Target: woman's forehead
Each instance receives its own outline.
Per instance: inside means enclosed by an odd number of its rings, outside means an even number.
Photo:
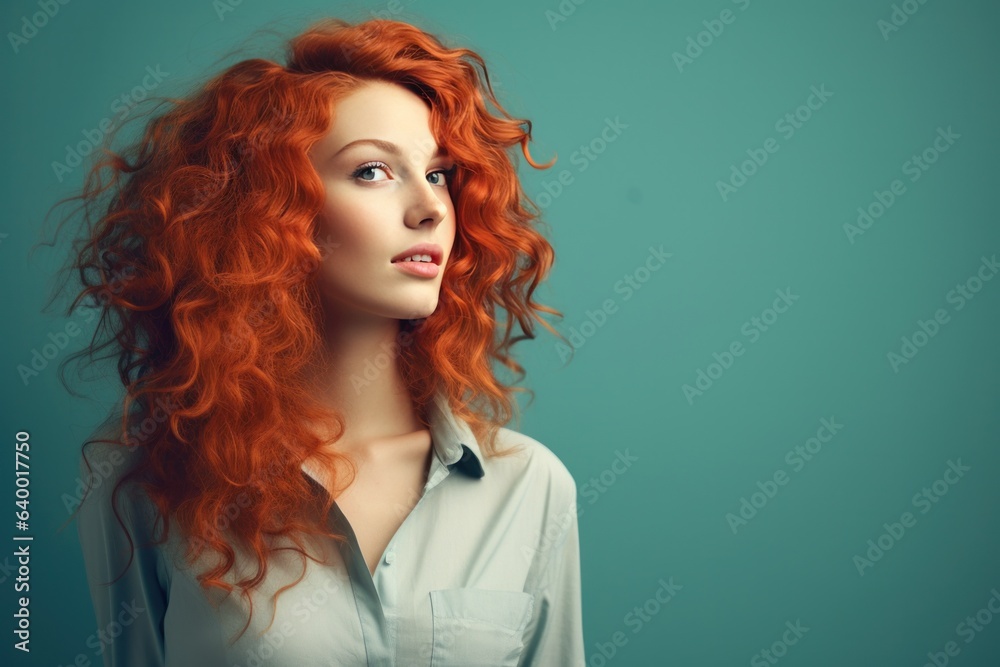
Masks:
[[[318,142],[317,151],[322,152],[327,160],[365,151],[361,147],[373,148],[390,155],[405,157],[414,162],[433,159],[448,153],[436,140],[430,126],[430,109],[424,100],[400,85],[386,82],[377,82],[366,85],[341,99],[332,110],[332,122],[328,133]]]

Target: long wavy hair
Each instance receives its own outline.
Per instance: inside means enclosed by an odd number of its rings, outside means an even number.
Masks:
[[[78,274],[83,287],[69,307],[99,308],[100,320],[89,346],[68,358],[115,359],[124,391],[107,439],[93,437],[83,445],[101,442],[141,449],[137,464],[114,485],[112,507],[123,483],[137,481],[164,517],[174,518],[186,538],[189,563],[206,550],[222,555],[218,565],[197,576],[201,585],[229,592],[235,588],[222,578],[235,565],[237,544],[256,560],[256,573],[235,583],[253,608],[249,593],[263,582],[268,568],[269,537],[289,537],[299,553],[310,558],[301,539],[310,534],[344,540],[326,525],[334,496],[315,493],[300,468],[311,457],[336,479],[351,472],[349,458],[323,448],[330,443],[306,426],[310,423],[337,424],[337,437],[343,433],[343,416],[324,407],[302,378],[322,346],[319,294],[311,278],[324,256],[316,225],[325,190],[306,153],[328,131],[336,102],[372,79],[398,83],[428,103],[433,134],[458,166],[448,186],[455,205],[457,231],[436,311],[424,320],[400,322],[399,369],[422,419],[436,391],[445,393],[456,415],[468,422],[487,456],[498,456],[496,432],[516,413],[515,390],[496,379],[491,364],[497,360],[523,380],[526,371],[511,355],[512,344],[534,336],[535,321],[565,341],[538,313],[563,314],[533,300],[532,294],[550,271],[555,252],[537,228],[542,214],[522,190],[509,149],[518,144],[531,167],[545,169],[530,157],[531,121],[512,118],[497,101],[482,58],[470,49],[445,47],[437,38],[407,23],[378,19],[355,23],[332,18],[314,24],[287,43],[286,65],[254,57],[230,66],[185,98],[164,100],[167,108],[146,123],[140,137],[120,153],[104,148],[87,173],[82,193],[59,202],[82,200],[84,223],[67,271]],[[242,497],[241,510],[222,532],[217,520]],[[130,437],[128,426],[143,423],[142,438]],[[157,544],[167,540],[167,521]],[[509,314],[501,323],[498,308]]]

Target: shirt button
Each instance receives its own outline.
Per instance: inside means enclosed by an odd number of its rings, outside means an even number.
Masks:
[[[395,553],[391,551],[385,554],[384,561],[387,564],[391,564],[394,562],[395,558]]]

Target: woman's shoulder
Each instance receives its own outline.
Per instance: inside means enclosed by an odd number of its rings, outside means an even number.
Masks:
[[[497,433],[497,450],[502,451],[510,449],[516,450],[515,454],[488,458],[488,466],[496,471],[509,472],[520,478],[529,477],[535,482],[545,482],[546,486],[563,498],[575,499],[577,492],[577,486],[574,478],[565,464],[554,451],[538,440],[521,432],[502,426]]]
[[[566,465],[552,449],[537,439],[509,428],[502,428],[498,435],[498,449],[519,447],[518,455],[490,458],[485,477],[500,477],[499,486],[501,501],[517,508],[519,530],[526,531],[525,539],[541,541],[534,546],[532,559],[541,551],[548,558],[566,542],[566,538],[576,526],[580,512],[577,500],[577,484]],[[539,559],[542,564],[547,559]]]

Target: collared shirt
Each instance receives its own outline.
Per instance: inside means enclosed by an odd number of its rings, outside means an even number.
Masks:
[[[423,492],[387,545],[372,576],[347,518],[334,503],[330,526],[348,538],[345,544],[325,537],[319,544],[329,556],[325,565],[285,549],[272,555],[263,585],[253,592],[253,615],[248,629],[231,645],[248,617],[248,605],[237,589],[227,597],[204,592],[196,578],[206,561],[185,565],[177,527],[172,523],[167,543],[151,546],[156,508],[142,491],[119,494],[119,511],[136,547],[126,574],[109,586],[104,584],[122,573],[129,558],[129,542],[110,507],[110,492],[137,451],[101,443],[86,447],[95,480],[78,513],[78,530],[99,631],[118,636],[100,647],[105,667],[379,667],[584,666],[580,562],[575,480],[554,453],[535,439],[502,427],[498,436],[499,450],[523,444],[523,451],[511,456],[484,458],[469,425],[454,415],[443,395],[436,396],[429,415],[433,454]],[[255,573],[256,567],[239,558],[225,580],[233,582]],[[280,593],[272,621],[272,594],[304,575],[300,582]],[[306,465],[302,468],[318,493],[326,491]],[[81,479],[88,480],[89,472],[81,459]]]

